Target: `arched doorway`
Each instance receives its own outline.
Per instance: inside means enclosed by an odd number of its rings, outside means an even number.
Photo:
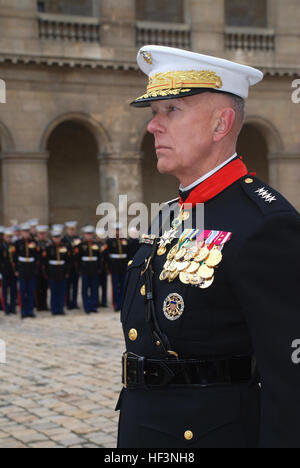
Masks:
[[[157,161],[154,144],[154,136],[147,132],[142,143],[142,150],[143,154],[142,167],[143,191],[143,201],[149,208],[152,203],[161,203],[178,197],[178,192],[179,182],[175,177],[159,174],[156,163]]]
[[[256,172],[257,177],[269,184],[269,168],[267,156],[269,151],[267,142],[261,130],[256,127],[255,124],[250,123],[246,123],[243,128],[238,139],[237,150],[238,154],[243,157],[243,160],[247,166],[249,172]]]
[[[47,142],[47,149],[49,152],[48,173],[49,187],[49,201],[50,223],[63,223],[68,220],[77,220],[81,226],[88,223],[95,224],[97,220],[96,213],[96,208],[99,202],[100,197],[99,180],[99,173],[97,157],[99,151],[97,143],[93,135],[87,127],[78,121],[68,120],[59,124],[51,133]]]

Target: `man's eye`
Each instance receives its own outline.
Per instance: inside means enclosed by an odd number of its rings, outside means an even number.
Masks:
[[[178,110],[179,109],[175,106],[170,106],[169,109],[170,113],[171,112]]]

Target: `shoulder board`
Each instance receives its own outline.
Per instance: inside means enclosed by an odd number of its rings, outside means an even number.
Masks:
[[[251,200],[256,204],[263,214],[269,215],[270,214],[282,211],[295,211],[295,208],[278,192],[267,184],[263,182],[259,179],[255,177],[247,175],[241,179],[240,183],[244,191]]]

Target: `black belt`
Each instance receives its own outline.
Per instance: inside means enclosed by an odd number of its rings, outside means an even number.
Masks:
[[[133,389],[140,388],[154,388],[175,385],[186,385],[204,387],[223,385],[229,385],[248,382],[254,379],[257,374],[255,358],[252,356],[236,356],[228,358],[214,359],[167,359],[163,360],[155,359],[149,359],[130,353],[124,353],[123,358],[123,383],[125,388]]]

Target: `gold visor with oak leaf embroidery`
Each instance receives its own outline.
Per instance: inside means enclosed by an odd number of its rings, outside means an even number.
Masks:
[[[161,72],[150,77],[147,89],[147,93],[136,100],[145,99],[153,97],[175,95],[182,93],[191,91],[191,88],[220,88],[223,86],[222,79],[214,72],[206,70],[199,71],[191,70],[189,71],[183,71]]]

